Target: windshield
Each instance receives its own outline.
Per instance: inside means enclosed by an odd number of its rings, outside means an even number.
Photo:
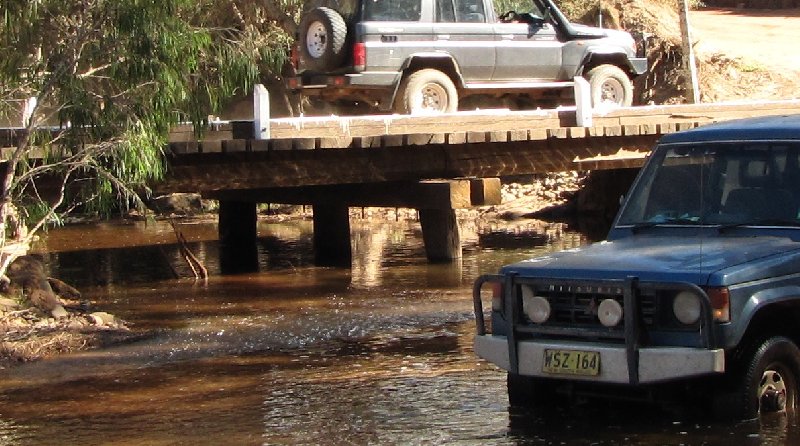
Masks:
[[[620,215],[616,226],[673,224],[692,225],[798,225],[798,198],[800,194],[800,142],[743,142],[739,143],[704,143],[696,145],[679,145],[657,149],[653,155]]]

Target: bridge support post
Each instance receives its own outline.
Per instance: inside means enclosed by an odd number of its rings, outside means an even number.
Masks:
[[[428,260],[432,262],[449,262],[462,258],[462,253],[460,235],[456,217],[455,209],[418,209],[419,217],[423,235],[423,239]]]
[[[349,217],[349,209],[346,205],[338,204],[328,204],[314,203],[313,208],[313,242],[315,257],[315,263],[320,266],[340,266],[347,267],[351,266],[352,258]]]
[[[256,202],[226,201],[221,200],[219,204],[218,224],[220,269],[223,274],[258,271],[257,239],[257,224]]]
[[[271,135],[269,119],[270,119],[269,99],[269,95],[268,91],[263,84],[257,84],[254,89],[254,119],[253,123],[254,127],[254,138],[259,140],[270,139]]]
[[[590,86],[587,80],[581,76],[576,76],[574,79],[574,92],[576,103],[576,125],[580,127],[592,127],[592,114],[591,93]]]

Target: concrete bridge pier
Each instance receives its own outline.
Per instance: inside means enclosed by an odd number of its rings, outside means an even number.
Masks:
[[[423,236],[427,259],[432,262],[449,262],[462,258],[462,253],[459,228],[457,221],[455,209],[418,209],[419,218]]]
[[[349,207],[342,204],[325,204],[317,202],[313,204],[313,243],[315,259],[315,264],[322,266],[329,266],[350,267],[352,262],[351,239],[349,217]]]
[[[435,180],[319,186],[216,192],[206,196],[220,201],[219,218],[220,260],[223,273],[253,271],[258,269],[256,221],[256,203],[262,202],[294,204],[311,204],[313,208],[313,242],[316,265],[351,267],[352,261],[349,207],[400,207],[418,209],[427,258],[433,262],[454,262],[462,257],[460,235],[455,210],[500,203],[500,180],[496,178]]]
[[[423,182],[425,190],[425,199],[421,200],[425,207],[417,207],[427,257],[429,261],[443,263],[456,261],[462,258],[462,249],[459,228],[456,215],[456,208],[467,208],[475,206],[501,204],[501,186],[499,178],[480,178],[464,180],[442,180]]]
[[[220,200],[219,205],[218,223],[220,271],[224,274],[258,271],[257,230],[257,211],[255,202],[224,200]]]

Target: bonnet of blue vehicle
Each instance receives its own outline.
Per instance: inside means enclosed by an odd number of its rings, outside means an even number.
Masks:
[[[800,260],[800,243],[787,237],[746,237],[732,236],[703,238],[648,235],[639,235],[610,241],[605,241],[508,265],[501,269],[501,274],[517,274],[522,277],[581,280],[595,280],[602,279],[623,280],[632,276],[644,281],[687,282],[702,286],[721,286],[789,274]]]

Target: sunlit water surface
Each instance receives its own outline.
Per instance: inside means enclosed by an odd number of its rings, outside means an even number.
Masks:
[[[213,223],[183,223],[179,227],[212,274],[207,283],[194,282],[175,245],[173,229],[166,223],[113,223],[67,227],[51,232],[38,250],[45,251],[51,274],[78,286],[97,308],[127,319],[134,331],[148,334],[135,342],[0,370],[0,445],[50,445],[54,444],[173,445],[269,444],[304,445],[376,444],[381,445],[628,445],[699,444],[718,445],[799,444],[797,420],[779,416],[759,423],[721,424],[695,420],[680,413],[662,411],[656,406],[590,405],[573,408],[563,407],[531,413],[508,410],[504,373],[475,357],[470,344],[474,329],[470,291],[473,278],[509,262],[586,243],[585,238],[560,224],[531,223],[506,232],[464,227],[465,258],[454,265],[431,265],[425,261],[418,224],[353,222],[353,269],[313,267],[309,222],[259,225],[259,273],[220,276]]]

